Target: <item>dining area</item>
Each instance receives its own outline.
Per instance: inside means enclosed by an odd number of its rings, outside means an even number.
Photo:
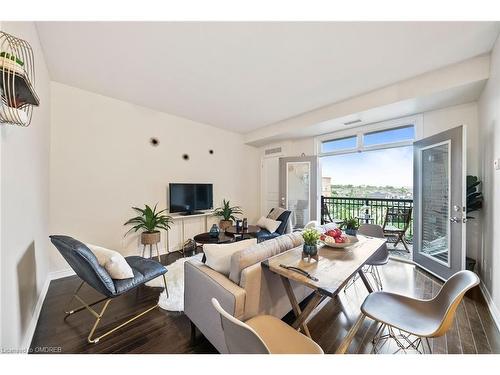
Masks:
[[[389,262],[387,246],[382,227],[372,224],[362,224],[355,236],[351,236],[340,246],[333,245],[327,241],[319,241],[317,252],[313,257],[304,256],[305,244],[275,255],[261,262],[261,266],[280,278],[293,312],[283,319],[296,331],[303,341],[312,340],[321,344],[326,331],[317,326],[317,320],[323,320],[323,324],[333,324],[326,319],[328,310],[340,308],[335,322],[341,326],[333,346],[329,346],[327,350],[336,354],[350,353],[356,348],[364,353],[368,347],[370,353],[412,353],[427,354],[440,351],[439,345],[435,345],[452,327],[456,311],[467,291],[478,285],[479,281],[476,275],[469,271],[462,271],[452,276],[443,286],[432,288],[426,295],[418,296],[384,291],[385,283],[392,279],[390,272],[386,280],[382,280],[383,269]],[[293,291],[296,283],[309,289],[310,296],[300,302]],[[390,268],[410,267],[405,264],[391,264]],[[288,348],[292,354],[304,345],[299,345],[295,348]],[[240,345],[236,352],[246,352]],[[287,342],[282,341],[285,347],[291,346]],[[249,346],[249,353],[255,350]],[[253,334],[260,335],[254,329]],[[272,342],[276,347],[276,338]]]

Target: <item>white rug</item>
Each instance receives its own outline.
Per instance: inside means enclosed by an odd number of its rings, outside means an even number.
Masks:
[[[167,284],[169,295],[168,299],[164,290],[160,295],[158,304],[160,308],[170,311],[183,311],[184,307],[184,262],[185,262],[191,259],[195,259],[201,261],[204,253],[201,253],[194,256],[186,258],[181,258],[169,265],[165,267],[168,270],[166,274]],[[154,287],[165,287],[161,276],[146,283],[147,286]]]

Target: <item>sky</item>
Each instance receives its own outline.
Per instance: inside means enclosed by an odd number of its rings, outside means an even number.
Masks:
[[[332,177],[332,185],[343,184],[384,186],[388,185],[396,187],[413,187],[413,146],[402,147],[371,151],[324,157],[320,158],[323,177]]]

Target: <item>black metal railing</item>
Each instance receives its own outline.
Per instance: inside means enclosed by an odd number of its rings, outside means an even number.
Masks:
[[[387,210],[404,210],[413,208],[413,199],[371,198],[331,197],[321,196],[321,208],[322,206],[321,220],[322,224],[327,222],[339,220],[344,220],[348,218],[358,218],[360,224],[366,222],[383,226]],[[409,238],[413,238],[413,217],[412,216],[405,237]],[[390,224],[403,229],[405,224],[402,220],[401,222],[393,222]],[[365,213],[369,215],[369,220],[364,220]]]

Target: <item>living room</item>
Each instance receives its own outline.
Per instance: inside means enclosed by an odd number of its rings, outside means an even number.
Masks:
[[[500,143],[496,131],[500,85],[500,21],[459,17],[455,20],[383,22],[339,20],[329,21],[245,22],[228,17],[225,22],[173,20],[138,21],[64,17],[55,22],[50,16],[20,22],[18,16],[0,21],[2,104],[0,112],[1,198],[1,353],[128,354],[301,354],[403,354],[491,354],[500,354],[500,295],[497,289],[500,267],[495,251],[499,223],[497,179]]]

